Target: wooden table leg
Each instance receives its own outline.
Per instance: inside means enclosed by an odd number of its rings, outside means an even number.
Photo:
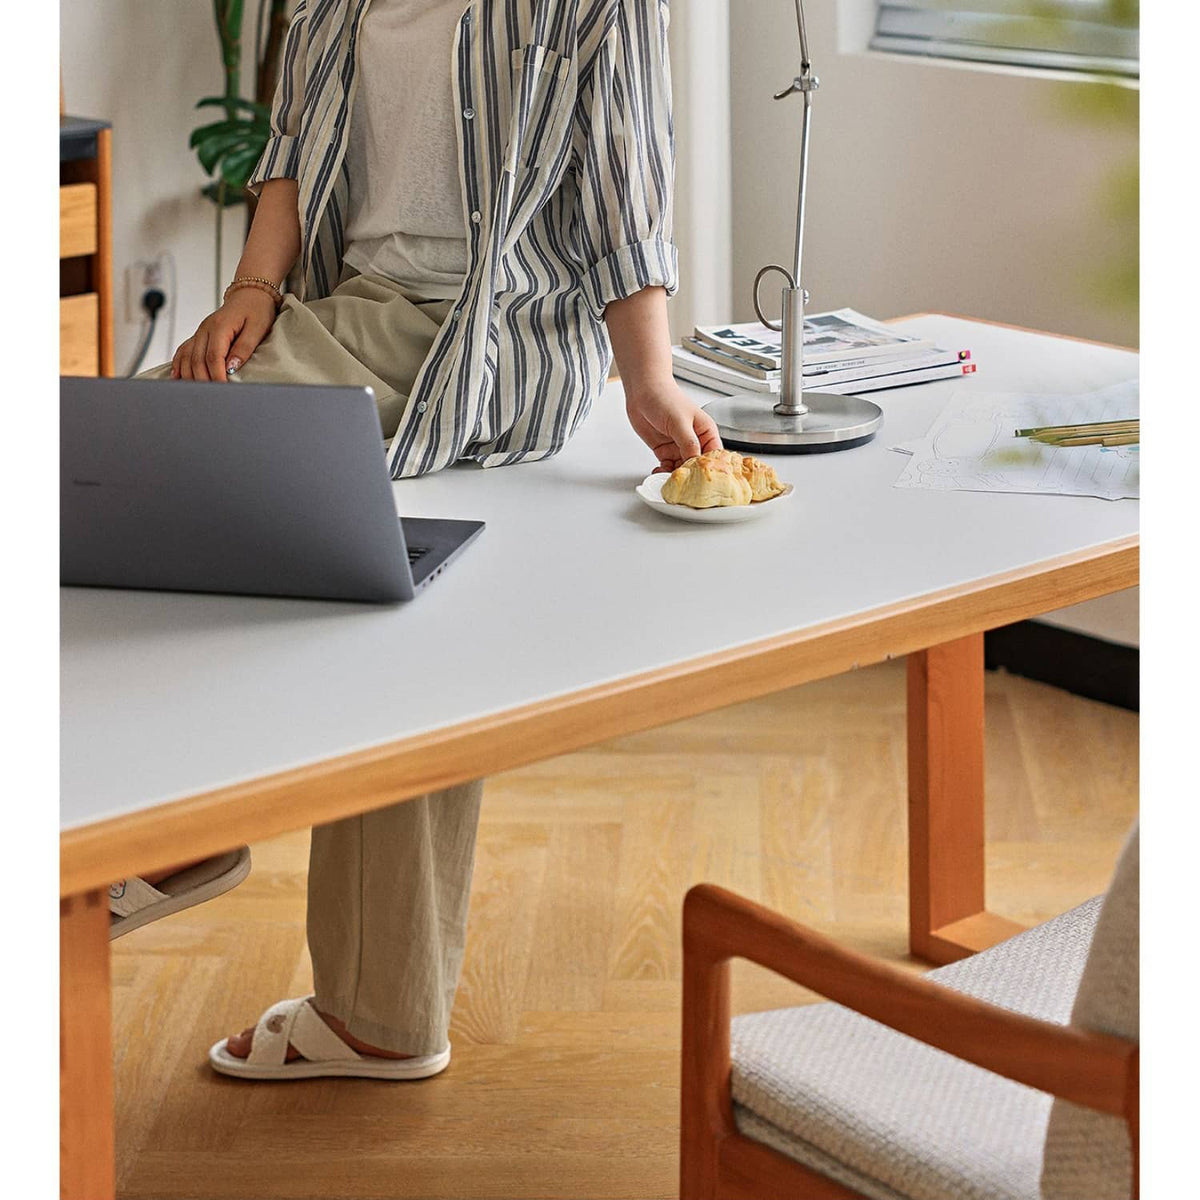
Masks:
[[[112,1200],[115,1191],[114,1117],[108,891],[95,891],[62,899],[60,907],[60,1200]]]
[[[947,963],[967,956],[1019,932],[1022,926],[986,911],[984,873],[984,636],[979,633],[908,655],[908,782],[910,949],[915,956],[937,963]]]

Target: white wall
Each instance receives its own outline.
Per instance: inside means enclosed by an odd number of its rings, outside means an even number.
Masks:
[[[1067,114],[1065,106],[1083,85],[891,56],[838,52],[838,0],[807,0],[810,52],[821,86],[814,99],[804,282],[817,309],[852,305],[880,318],[925,310],[942,310],[1130,345],[1137,342],[1136,309],[1118,309],[1098,291],[1092,276],[1117,247],[1136,245],[1137,229],[1112,219],[1105,208],[1110,171],[1138,151],[1133,130],[1097,128]],[[732,77],[734,312],[742,320],[752,316],[749,295],[754,272],[766,262],[790,262],[795,208],[799,99],[771,100],[799,69],[793,0],[730,0]],[[865,0],[843,0],[847,41],[859,41]]]
[[[60,0],[62,73],[67,113],[113,121],[113,244],[115,283],[115,347],[118,372],[127,371],[145,328],[143,318],[125,320],[125,269],[131,264],[169,251],[175,259],[178,295],[160,316],[158,330],[145,361],[147,367],[169,359],[178,341],[189,335],[213,306],[215,207],[199,193],[208,180],[187,143],[190,130],[206,118],[192,107],[197,99],[222,91],[222,74],[211,3],[197,0]],[[226,216],[226,260],[222,276],[227,281],[237,264],[244,223],[243,209],[236,208]],[[173,316],[175,337],[170,339]]]
[[[867,43],[873,0],[806,0],[810,56],[821,85],[814,98],[803,281],[815,310],[849,305],[881,319],[919,311],[945,311],[1128,345],[1138,344],[1136,308],[1114,306],[1094,281],[1111,256],[1136,248],[1137,227],[1114,218],[1106,206],[1111,172],[1138,152],[1134,130],[1091,126],[1068,114],[1067,104],[1085,84],[856,52]],[[759,266],[791,262],[797,180],[799,97],[772,101],[799,69],[793,0],[730,0],[733,198],[733,316],[752,320],[751,287]],[[1057,615],[1053,621],[1126,644],[1137,642],[1137,598],[1135,590]]]
[[[729,24],[728,0],[675,0],[671,8],[670,40],[676,144],[675,240],[679,253],[680,280],[678,292],[669,305],[673,338],[677,341],[696,324],[729,320],[732,256]]]

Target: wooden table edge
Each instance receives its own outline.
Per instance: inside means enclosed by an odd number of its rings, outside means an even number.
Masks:
[[[101,887],[118,878],[171,865],[182,858],[219,853],[241,844],[370,810],[435,790],[562,754],[615,737],[650,728],[903,655],[1133,586],[1139,581],[1139,538],[1135,535],[922,596],[418,735],[63,831],[60,840],[60,895],[70,896]]]

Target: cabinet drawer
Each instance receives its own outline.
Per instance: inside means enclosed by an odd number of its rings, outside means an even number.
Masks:
[[[96,376],[99,371],[99,298],[95,292],[60,299],[60,373],[66,375]]]
[[[97,206],[97,189],[94,183],[80,183],[60,186],[60,258],[96,254],[98,237]]]

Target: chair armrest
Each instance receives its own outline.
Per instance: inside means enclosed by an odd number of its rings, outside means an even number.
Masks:
[[[1136,1103],[1138,1047],[1119,1038],[1035,1019],[999,1007],[853,952],[789,919],[714,885],[704,884],[691,888],[684,901],[683,932],[686,1013],[689,987],[697,998],[724,986],[728,960],[738,957],[750,960],[884,1025],[995,1073],[1085,1107],[1125,1118]]]

